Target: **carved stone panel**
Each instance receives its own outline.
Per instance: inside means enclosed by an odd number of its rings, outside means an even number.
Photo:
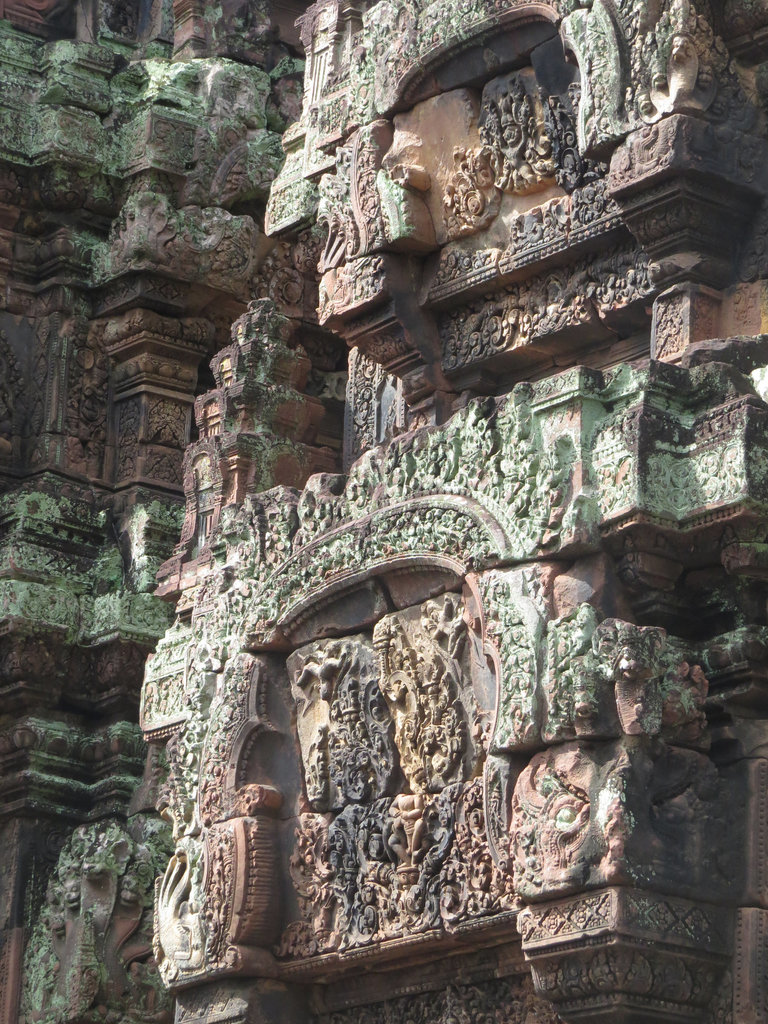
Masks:
[[[297,726],[302,753],[307,797],[314,811],[340,810],[348,803],[366,803],[394,793],[399,779],[399,761],[393,738],[393,724],[385,698],[379,684],[379,663],[371,641],[361,635],[340,640],[321,641],[300,649],[288,659],[292,693],[297,707]]]
[[[491,708],[478,699],[473,689],[470,668],[472,654],[462,602],[456,595],[448,594],[416,608],[385,617],[375,626],[373,641],[381,660],[381,686],[394,723],[394,735],[403,771],[412,793],[436,792],[445,786],[472,776],[483,758]]]
[[[477,94],[467,89],[458,89],[422,102],[409,111],[394,118],[394,137],[383,164],[391,180],[402,184],[426,206],[434,226],[434,241],[438,244],[476,231],[490,223],[499,211],[499,201],[488,159],[483,155],[484,143],[478,128],[479,105]]]
[[[169,1019],[169,996],[163,988],[153,953],[152,928],[152,886],[155,875],[164,868],[169,852],[168,827],[156,818],[136,816],[126,826],[115,820],[79,827],[67,840],[47,889],[46,901],[27,951],[22,1018],[32,1024],[63,1024],[111,1019],[119,1020],[126,1004],[133,1007],[140,1021]]]
[[[606,885],[629,885],[696,896],[704,884],[710,894],[726,883],[718,868],[718,820],[723,820],[718,772],[706,756],[697,752],[625,738],[618,741],[588,744],[564,744],[536,755],[517,781],[514,793],[511,832],[516,892],[527,901],[543,900]]]
[[[352,348],[349,358],[349,372],[346,391],[344,451],[345,464],[349,465],[368,449],[390,440],[404,430],[406,415],[402,383],[398,377],[385,371],[381,364],[358,348]]]
[[[589,605],[580,605],[570,614],[549,623],[547,633],[546,720],[542,737],[548,742],[579,737],[590,738],[626,735],[662,736],[679,744],[695,746],[701,742],[705,724],[703,708],[709,684],[700,665],[696,664],[690,648],[658,627],[640,627],[618,619],[607,619],[598,625],[596,611]]]
[[[531,964],[535,989],[540,996],[552,1002],[565,1021],[622,1021],[633,1024],[653,1021],[666,1024],[730,1021],[727,990],[724,994],[719,985],[724,973],[727,988],[731,981],[724,969],[728,961],[731,926],[727,912],[715,905],[618,887],[602,889],[568,900],[524,909],[518,920],[526,956]]]
[[[493,862],[485,838],[484,798],[481,779],[449,786],[438,794],[403,795],[378,800],[369,805],[349,805],[337,816],[301,814],[296,831],[296,847],[290,863],[301,919],[291,923],[283,934],[278,955],[282,958],[299,959],[320,953],[343,952],[393,939],[412,937],[434,929],[461,930],[469,916],[478,919],[506,912],[515,906],[510,877]]]
[[[489,160],[495,186],[505,192],[523,194],[541,189],[548,180],[554,178],[555,170],[552,143],[548,134],[543,101],[532,72],[511,74],[488,82],[483,91],[479,125],[480,134],[489,150]]]

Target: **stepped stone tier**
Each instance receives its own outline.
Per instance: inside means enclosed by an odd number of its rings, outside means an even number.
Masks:
[[[0,25],[0,1024],[768,1024],[768,0],[190,0],[2,0]]]

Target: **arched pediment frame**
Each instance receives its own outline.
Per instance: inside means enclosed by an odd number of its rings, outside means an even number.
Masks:
[[[532,2],[524,4],[482,4],[465,14],[463,22],[455,17],[447,19],[443,4],[426,5],[415,15],[413,49],[398,53],[390,62],[377,65],[376,113],[384,116],[396,109],[452,88],[474,82],[481,83],[500,68],[518,65],[535,47],[557,35],[561,15],[554,4]],[[372,20],[370,31],[374,51],[383,26],[378,19]]]
[[[536,47],[559,33],[566,52],[580,70],[582,95],[578,126],[580,149],[590,155],[614,147],[630,131],[642,124],[632,91],[630,108],[625,105],[627,87],[634,82],[633,69],[641,66],[640,56],[633,53],[632,36],[637,15],[624,12],[606,0],[596,0],[589,7],[571,3],[495,3],[489,0],[458,13],[448,5],[435,3],[423,5],[382,0],[365,14],[362,37],[365,55],[350,67],[350,78],[363,120],[388,115],[425,98],[459,86],[480,83],[507,68],[519,66]],[[394,49],[388,43],[395,28],[401,34],[402,44]]]
[[[710,113],[721,120],[723,104],[732,104],[731,119],[740,120],[735,108],[744,106],[723,45],[703,11],[690,1],[669,11],[649,2],[631,3],[626,0],[595,0],[590,4],[562,0],[554,4],[489,0],[459,9],[443,3],[418,4],[411,0],[383,0],[369,9],[363,19],[364,59],[350,70],[359,99],[370,104],[371,117],[386,115],[429,95],[493,75],[499,69],[515,65],[538,44],[558,30],[567,53],[580,69],[582,94],[579,124],[579,144],[586,155],[606,154],[631,131],[673,113]],[[403,42],[396,49],[387,44],[396,28]]]
[[[319,537],[281,564],[265,581],[247,614],[244,629],[245,645],[252,650],[287,647],[321,635],[331,635],[367,625],[377,617],[377,610],[412,602],[413,594],[428,596],[431,590],[455,589],[474,566],[497,563],[509,553],[510,541],[502,525],[479,503],[449,495],[438,495],[395,503]],[[337,623],[329,610],[352,604],[353,609]],[[311,620],[320,614],[327,624],[323,633],[313,634]],[[404,584],[403,576],[411,577],[411,585]]]

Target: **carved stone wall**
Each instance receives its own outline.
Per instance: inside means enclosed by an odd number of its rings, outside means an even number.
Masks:
[[[382,979],[417,953],[426,990],[435,961],[467,947],[479,957],[520,955],[516,929],[537,990],[563,1019],[595,1018],[617,1008],[630,1019],[696,1019],[728,1001],[739,893],[752,869],[736,837],[747,834],[743,758],[721,754],[744,706],[758,700],[744,645],[763,644],[764,626],[750,616],[740,580],[722,578],[733,617],[717,620],[724,591],[707,591],[698,568],[702,552],[718,550],[724,522],[737,531],[766,499],[761,471],[765,413],[722,365],[690,369],[655,364],[645,370],[569,371],[494,400],[475,400],[442,427],[423,428],[364,455],[346,477],[313,477],[300,495],[282,488],[248,499],[220,523],[217,564],[198,578],[191,612],[161,642],[146,671],[143,726],[150,739],[171,734],[168,810],[175,824],[178,848],[158,897],[159,932],[188,929],[173,907],[194,908],[198,954],[193,963],[172,938],[162,948],[170,982],[183,971],[184,986],[222,975],[280,979],[313,1006],[328,981],[358,1007],[353,973],[361,956]],[[241,888],[280,896],[281,908],[253,918],[253,943],[239,946],[230,920],[225,954],[206,907],[238,908]],[[244,725],[234,683],[253,661],[266,690],[251,715],[254,743],[236,750]],[[229,853],[250,815],[281,856],[248,864]],[[660,549],[681,559],[670,584],[671,567]],[[252,990],[251,1006],[262,1006],[266,994]],[[182,887],[177,898],[163,895],[165,885]],[[284,709],[263,712],[270,698]]]
[[[263,208],[281,159],[280,134],[297,114],[302,66],[289,4],[276,16],[253,5],[225,4],[227,26],[208,9],[195,12],[195,52],[183,46],[191,12],[169,2],[57,2],[16,0],[0,5],[0,278],[0,838],[7,856],[0,874],[0,1019],[10,1022],[162,1021],[174,1016],[152,955],[154,881],[171,852],[160,838],[154,795],[166,770],[158,749],[148,754],[137,723],[145,657],[173,620],[172,610],[154,595],[157,571],[177,546],[184,526],[185,450],[195,434],[195,399],[212,385],[206,367],[252,299],[287,293],[294,304],[284,311],[312,331],[313,272],[263,234]],[[319,392],[339,353],[332,339],[323,361],[302,355],[297,396],[323,423],[321,445],[331,466],[341,445],[342,413],[304,390]],[[293,419],[275,394],[269,403],[250,391],[246,401],[264,405],[264,420],[289,444]],[[264,393],[282,370],[279,361],[261,382]],[[301,462],[290,481],[300,482]]]
[[[765,697],[768,476],[765,63],[767,11],[743,3],[478,0],[470,6],[422,0],[267,2],[13,3],[1,10],[0,258],[6,295],[0,317],[0,695],[0,825],[11,869],[2,876],[1,1016],[16,1024],[343,1024],[384,1022],[756,1024],[765,1018]]]
[[[218,502],[205,565],[182,548],[161,573],[163,593],[178,600],[179,617],[147,665],[141,718],[146,737],[167,742],[171,768],[164,806],[174,825],[177,849],[157,896],[161,972],[177,994],[179,1021],[245,1020],[275,1013],[289,1021],[746,1021],[763,996],[758,961],[763,851],[758,834],[765,609],[762,564],[766,452],[760,265],[765,141],[759,99],[761,46],[746,43],[740,18],[692,5],[478,4],[468,8],[384,0],[358,8],[319,2],[299,22],[307,59],[301,117],[283,136],[285,159],[266,204],[266,232],[304,257],[304,232],[314,232],[318,325],[348,343],[344,476],[324,469],[295,489],[273,471],[268,485]],[[244,829],[265,843],[257,863],[240,854]],[[240,891],[259,893],[246,935]],[[250,326],[270,348],[274,318]],[[224,473],[187,491],[225,487]],[[254,743],[237,745],[249,720]]]

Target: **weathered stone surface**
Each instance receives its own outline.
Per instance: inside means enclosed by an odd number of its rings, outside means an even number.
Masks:
[[[764,1012],[766,739],[768,630],[768,352],[766,345],[765,15],[758,4],[563,0],[546,7],[519,0],[274,3],[72,3],[8,0],[0,15],[0,651],[0,833],[8,864],[0,876],[0,1017],[12,1024],[395,1024],[591,1022],[745,1024]]]
[[[187,12],[169,3],[52,3],[16,0],[0,10],[1,230],[0,407],[0,835],[9,855],[0,890],[0,1019],[10,1022],[168,1021],[174,1011],[151,954],[153,881],[172,852],[155,843],[156,827],[130,811],[133,795],[142,792],[145,812],[154,805],[163,768],[155,749],[142,782],[147,752],[136,724],[145,657],[172,621],[172,609],[154,596],[156,570],[171,554],[183,521],[184,452],[192,437],[199,368],[226,340],[231,322],[268,289],[259,269],[272,243],[263,236],[261,211],[281,158],[278,134],[290,113],[300,64],[271,17],[230,4],[202,47],[171,63],[174,34],[183,35]],[[339,445],[341,429],[331,416],[324,432],[329,444]],[[291,423],[296,409],[275,403],[275,418]],[[302,293],[315,279],[292,268]]]
[[[114,820],[80,827],[65,844],[46,894],[46,904],[32,937],[27,953],[22,1011],[25,1021],[100,1020],[106,1014],[121,1015],[127,1002],[147,1019],[167,1019],[171,1000],[163,989],[152,954],[153,936],[152,881],[169,855],[169,833],[163,822],[137,816],[126,827]]]
[[[347,802],[364,803],[393,793],[393,781],[399,777],[399,759],[393,736],[394,728],[379,681],[379,665],[374,645],[363,637],[353,637],[340,641],[324,641],[298,650],[287,660],[292,682],[292,695],[297,706],[297,729],[302,751],[307,797],[314,811],[341,810]]]

